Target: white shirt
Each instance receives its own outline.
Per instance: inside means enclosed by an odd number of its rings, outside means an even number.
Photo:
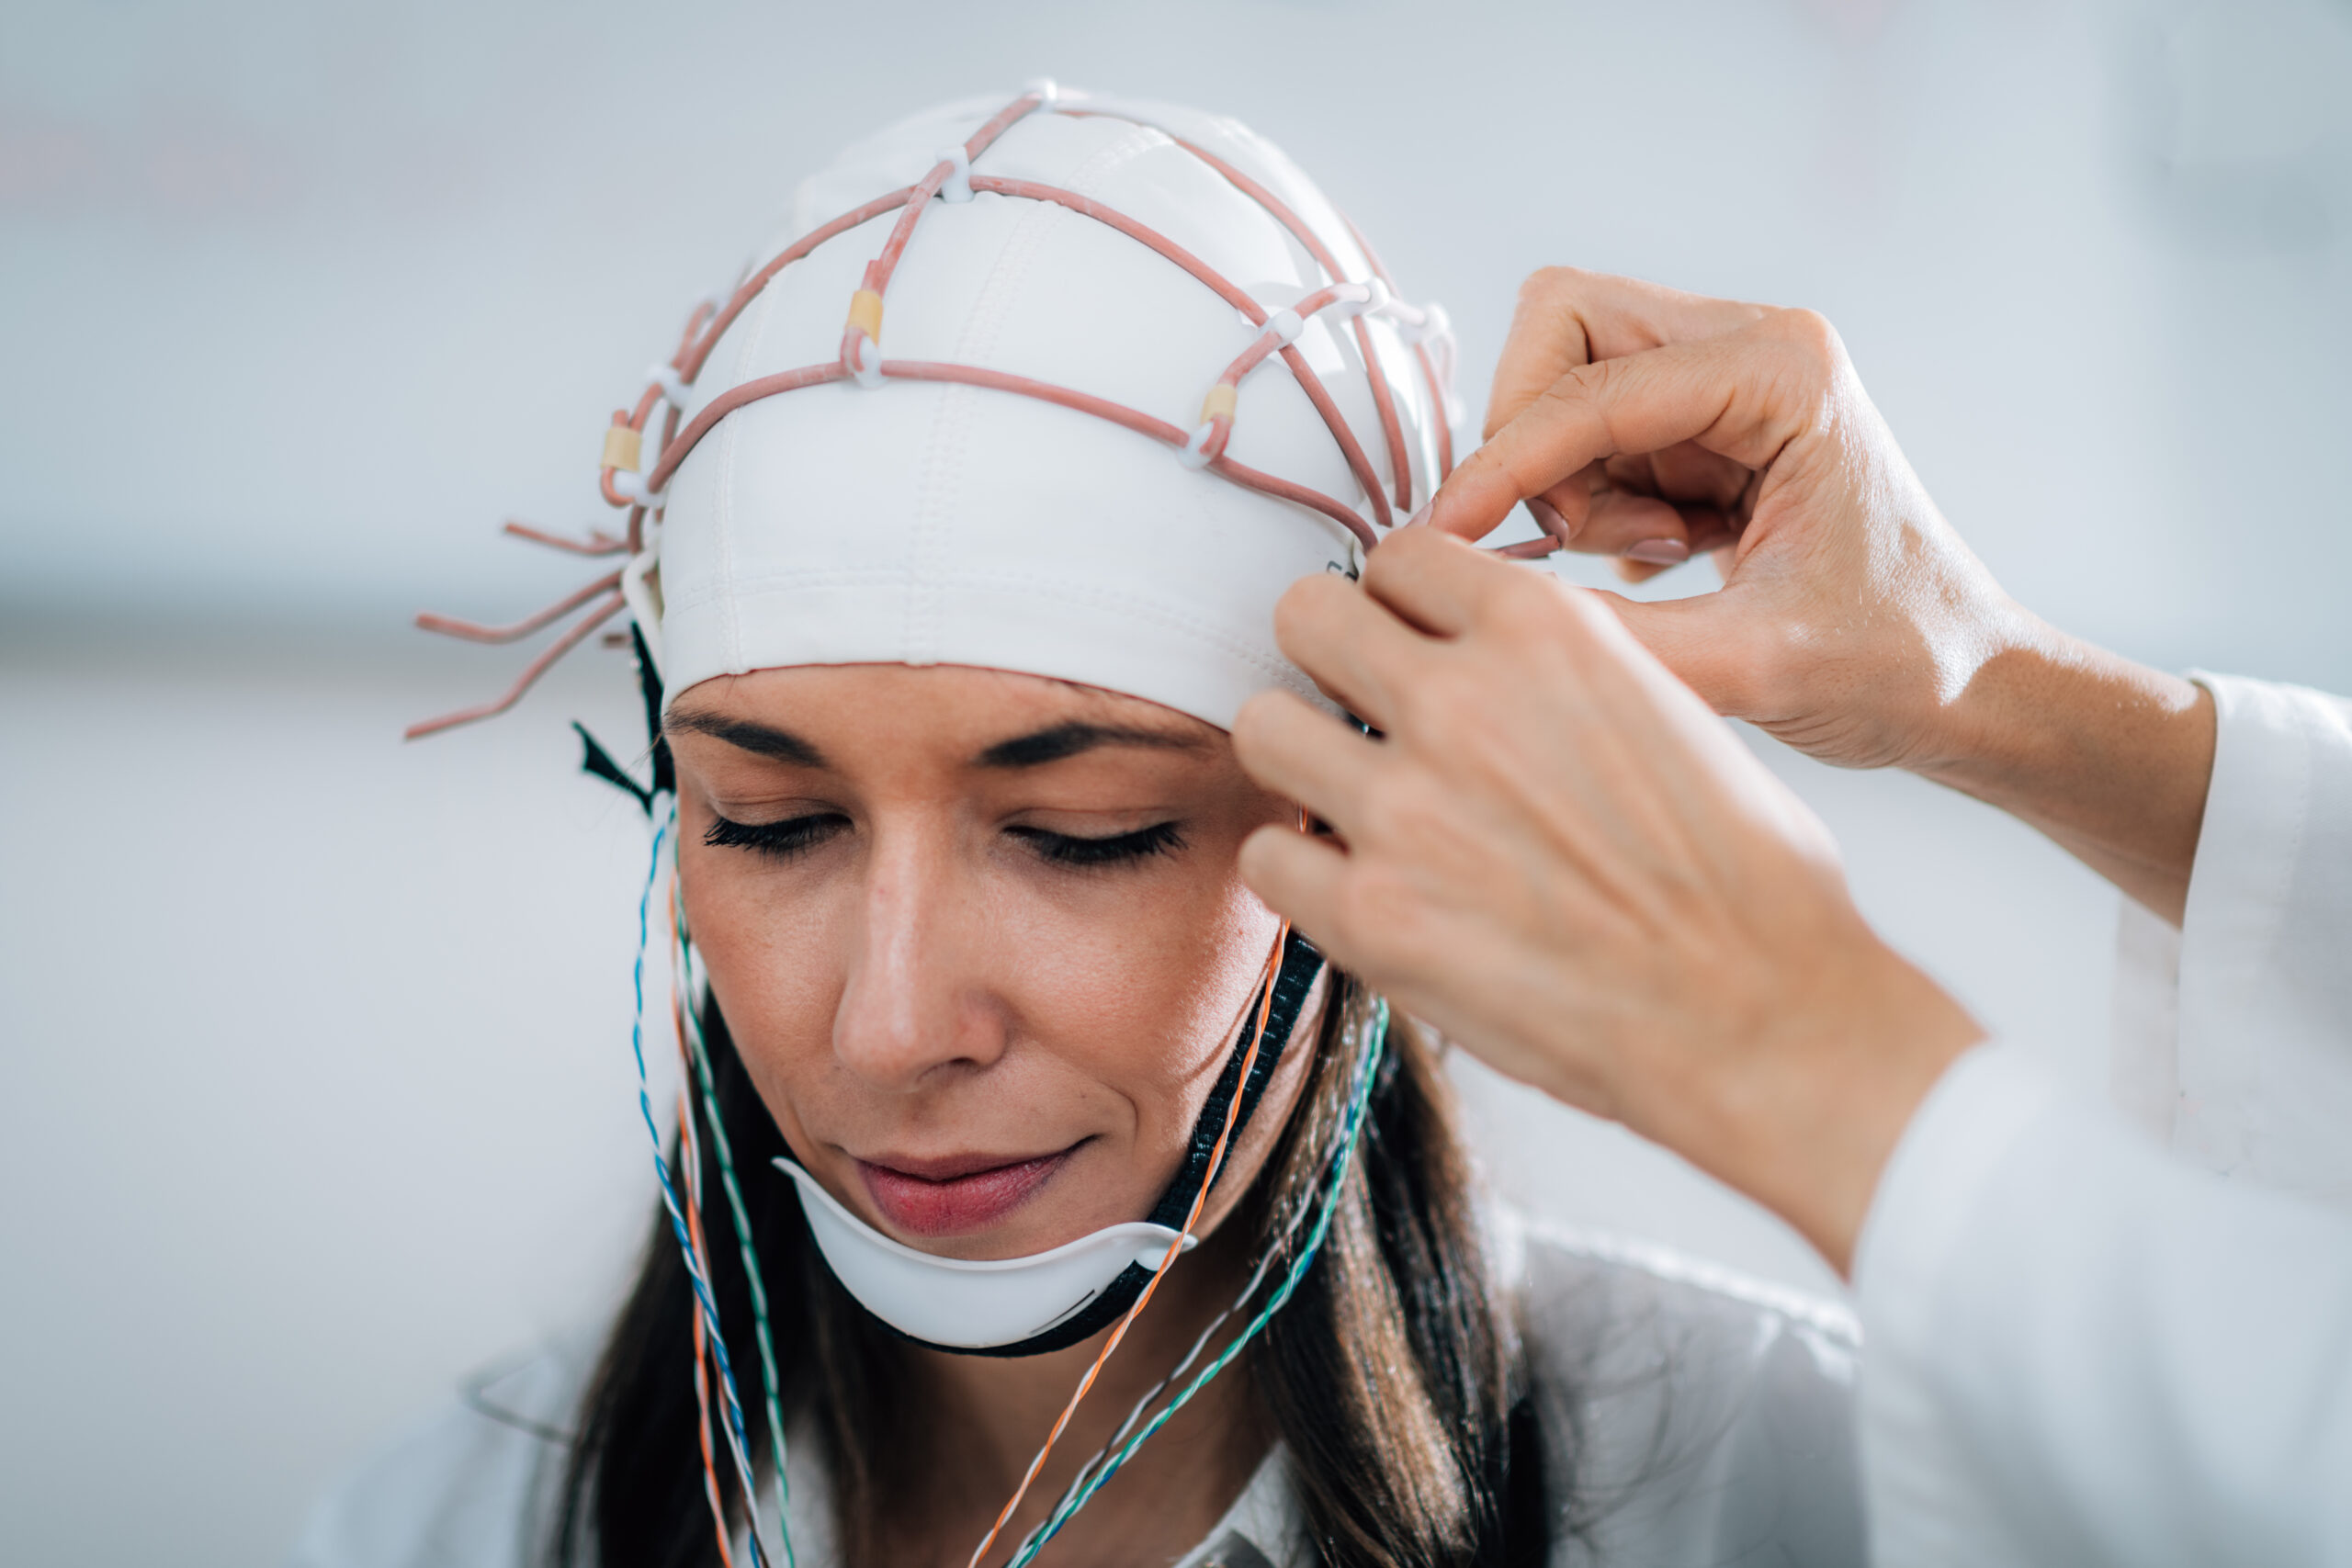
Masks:
[[[1499,1264],[1517,1292],[1545,1442],[1548,1492],[1555,1517],[1554,1566],[1848,1568],[1864,1562],[1864,1534],[1854,1435],[1855,1325],[1845,1308],[1648,1248],[1540,1229],[1508,1215],[1496,1227]],[[574,1411],[592,1348],[547,1352],[468,1389],[465,1397],[382,1450],[319,1505],[290,1560],[290,1568],[539,1568]],[[1277,1447],[1210,1534],[1181,1560],[1180,1568],[1299,1568],[1311,1562],[1283,1450]],[[797,1442],[789,1460],[790,1522],[800,1568],[833,1568],[835,1555],[819,1444]]]
[[[2216,762],[2181,930],[2125,904],[2113,1077],[2123,1115],[2066,1096],[2012,1046],[1980,1046],[1952,1066],[1915,1116],[1883,1178],[1856,1254],[1856,1299],[1871,1348],[1862,1385],[1863,1447],[1875,1558],[1889,1568],[1962,1564],[2300,1565],[2352,1563],[2352,704],[2314,692],[2201,674],[2219,712]]]

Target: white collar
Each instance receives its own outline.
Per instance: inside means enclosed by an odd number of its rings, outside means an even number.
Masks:
[[[1182,1557],[1173,1568],[1286,1568],[1305,1560],[1299,1550],[1303,1540],[1298,1500],[1292,1484],[1286,1447],[1278,1440],[1261,1462],[1245,1487],[1201,1542]],[[821,1450],[821,1439],[812,1422],[799,1417],[788,1434],[790,1505],[785,1511],[799,1568],[837,1568],[840,1546],[831,1510],[830,1475]],[[773,1519],[777,1514],[773,1473],[763,1483],[762,1517]],[[747,1547],[739,1548],[738,1562],[750,1562]],[[1237,1544],[1257,1553],[1257,1562],[1237,1548]]]

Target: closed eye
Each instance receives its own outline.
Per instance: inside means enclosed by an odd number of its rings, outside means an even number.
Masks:
[[[849,825],[848,818],[839,813],[815,813],[768,823],[744,823],[716,816],[702,840],[710,847],[741,847],[775,860],[786,860],[813,848]]]
[[[1008,828],[1006,832],[1027,842],[1037,854],[1052,863],[1075,867],[1099,867],[1180,851],[1185,843],[1176,822],[1162,822],[1125,833],[1104,837],[1071,836],[1025,825]]]

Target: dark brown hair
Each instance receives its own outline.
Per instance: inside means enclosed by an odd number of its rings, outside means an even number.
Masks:
[[[1430,1047],[1409,1023],[1393,1018],[1358,1148],[1320,1252],[1290,1301],[1244,1354],[1259,1407],[1286,1447],[1307,1533],[1328,1568],[1512,1568],[1544,1562],[1550,1542],[1543,1447],[1523,1378],[1513,1317],[1487,1266],[1447,1089]],[[665,1216],[657,1215],[642,1264],[588,1392],[550,1545],[557,1568],[706,1568],[718,1561],[703,1487],[690,1362],[692,1291]],[[768,1293],[786,1410],[813,1414],[826,1446],[844,1562],[862,1568],[880,1562],[877,1526],[887,1502],[918,1483],[898,1465],[920,1448],[902,1435],[916,1407],[906,1346],[832,1280],[784,1181],[750,1180],[743,1194]],[[1258,1248],[1298,1244],[1307,1227],[1288,1223],[1317,1198],[1349,1095],[1349,1051],[1369,1011],[1358,987],[1336,976],[1306,1087],[1253,1192],[1229,1223],[1253,1225]],[[718,1100],[742,1172],[763,1172],[785,1147],[714,1008],[705,1010]],[[716,1168],[702,1173],[712,1282],[739,1378],[757,1379],[749,1290]],[[750,1418],[753,1448],[764,1454],[764,1426]]]

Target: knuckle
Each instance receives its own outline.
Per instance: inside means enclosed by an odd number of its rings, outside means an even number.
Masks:
[[[1503,658],[1485,660],[1483,670],[1465,667],[1420,693],[1405,737],[1416,762],[1385,808],[1382,825],[1388,843],[1411,846],[1424,854],[1449,840],[1455,829],[1454,807],[1463,789],[1476,791],[1514,770],[1517,746],[1514,691],[1525,674],[1548,663],[1546,653],[1522,647],[1507,650]]]
[[[1812,628],[1777,620],[1746,638],[1725,663],[1730,667],[1727,694],[1742,714],[1781,718],[1802,710],[1806,682],[1801,671],[1818,667],[1824,651]]]
[[[1431,527],[1398,528],[1384,537],[1366,558],[1359,591],[1376,599],[1424,576],[1433,554],[1454,541]]]
[[[1421,675],[1403,694],[1402,715],[1415,738],[1442,755],[1462,725],[1466,710],[1479,703],[1485,687],[1470,671],[1452,662]]]
[[[1776,311],[1765,321],[1771,339],[1778,344],[1785,367],[1809,385],[1825,388],[1838,376],[1847,359],[1840,337],[1826,316],[1809,309],[1789,309]]]
[[[1453,541],[1448,536],[1428,526],[1399,527],[1385,536],[1368,558],[1365,571],[1366,583],[1374,581],[1374,572],[1387,576],[1403,570],[1410,570],[1414,562],[1442,549]]]
[[[1552,580],[1523,571],[1513,571],[1495,589],[1488,619],[1491,627],[1509,640],[1521,642],[1543,639],[1555,631],[1562,610],[1562,598],[1552,590]]]
[[[1604,614],[1589,594],[1573,592],[1554,579],[1532,572],[1516,572],[1510,583],[1496,592],[1485,620],[1505,660],[1514,667],[1550,660],[1590,631],[1592,614]]]
[[[1374,852],[1374,863],[1384,863],[1391,853],[1407,852],[1426,838],[1432,818],[1430,793],[1399,770],[1391,770],[1365,796],[1360,812],[1363,835]]]
[[[1554,265],[1537,269],[1524,279],[1519,290],[1519,299],[1522,305],[1543,306],[1580,292],[1590,276],[1581,269],[1568,266]]]
[[[1539,400],[1564,411],[1582,409],[1605,393],[1622,371],[1622,361],[1603,359],[1583,363],[1570,367],[1550,384],[1539,396]]]
[[[1352,952],[1376,958],[1392,954],[1408,957],[1428,946],[1430,922],[1424,899],[1416,887],[1398,877],[1375,874],[1364,877],[1354,891],[1345,916],[1351,927],[1349,941]]]
[[[1231,743],[1238,752],[1256,749],[1264,739],[1274,718],[1273,692],[1261,692],[1247,699],[1236,713],[1230,730]]]
[[[1753,364],[1758,389],[1770,401],[1791,413],[1805,412],[1815,418],[1829,409],[1839,397],[1843,378],[1849,373],[1841,341],[1826,317],[1805,309],[1777,309],[1767,314],[1752,331]]]
[[[1826,363],[1842,355],[1842,344],[1832,323],[1819,311],[1802,307],[1783,309],[1774,311],[1770,319],[1777,333],[1789,343],[1808,352]]]
[[[1278,641],[1287,648],[1290,639],[1306,630],[1315,618],[1333,581],[1327,573],[1303,579],[1285,589],[1274,605],[1273,625]]]

